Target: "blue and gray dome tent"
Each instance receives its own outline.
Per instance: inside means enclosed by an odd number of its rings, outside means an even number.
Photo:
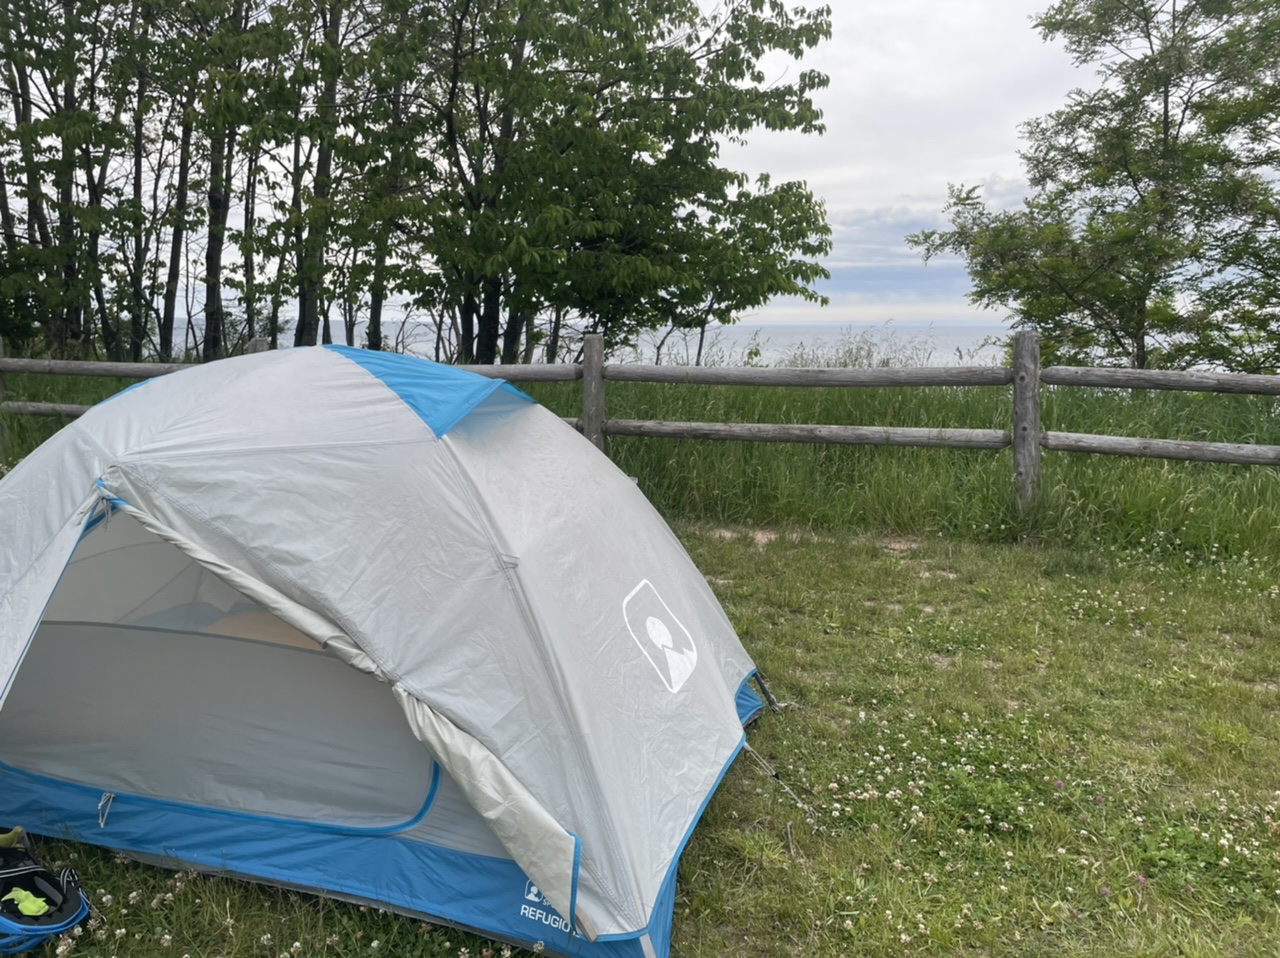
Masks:
[[[0,821],[119,850],[145,860],[224,873],[379,905],[573,956],[661,956],[668,953],[677,860],[713,790],[744,743],[743,724],[761,704],[745,683],[755,668],[697,568],[636,486],[575,431],[510,385],[409,357],[323,346],[233,358],[144,383],[100,404],[37,449],[0,482]]]

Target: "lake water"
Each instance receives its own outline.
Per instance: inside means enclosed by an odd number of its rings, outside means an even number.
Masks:
[[[759,365],[849,365],[872,366],[885,362],[897,366],[995,365],[1005,361],[1001,342],[1011,334],[1003,324],[935,324],[894,322],[878,324],[801,323],[743,323],[709,329],[704,347],[705,365],[743,365],[749,361]],[[671,336],[662,348],[662,363],[693,363],[697,348],[697,334]],[[629,360],[652,363],[655,358],[658,336],[647,335]]]

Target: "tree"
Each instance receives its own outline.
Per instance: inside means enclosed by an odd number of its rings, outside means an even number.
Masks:
[[[720,162],[720,147],[761,128],[821,132],[821,119],[810,98],[827,78],[807,70],[773,83],[761,64],[799,59],[830,33],[829,9],[790,9],[780,0],[652,0],[631,4],[610,0],[170,0],[0,0],[0,205],[5,327],[52,353],[219,357],[261,329],[275,344],[291,324],[296,345],[329,340],[331,316],[340,315],[348,341],[363,326],[368,347],[382,347],[384,311],[414,311],[438,321],[440,352],[463,360],[529,362],[543,341],[556,357],[569,331],[596,328],[617,344],[659,323],[698,329],[710,319],[728,320],[778,294],[813,297],[830,239],[822,206],[803,184],[749,180]]]
[[[1235,305],[1252,299],[1274,303],[1280,290],[1280,276],[1248,265],[1258,255],[1257,229],[1275,211],[1277,194],[1268,159],[1254,147],[1262,111],[1242,109],[1243,97],[1275,63],[1275,53],[1264,56],[1242,27],[1277,29],[1280,5],[1226,0],[1061,0],[1034,21],[1046,39],[1062,39],[1077,65],[1094,64],[1101,83],[1093,90],[1074,90],[1064,108],[1023,126],[1027,147],[1021,154],[1032,193],[1019,210],[990,210],[974,187],[952,187],[946,209],[950,230],[925,230],[907,238],[927,259],[946,252],[964,257],[973,283],[970,299],[984,307],[1010,309],[1014,326],[1039,330],[1047,353],[1059,361],[1098,360],[1137,367],[1189,365],[1206,361],[1236,366],[1231,350],[1223,350],[1243,320]]]
[[[451,0],[443,24],[445,40],[428,68],[440,79],[425,106],[439,121],[439,158],[419,236],[427,237],[437,272],[422,275],[421,303],[460,315],[462,357],[484,363],[515,358],[521,333],[534,313],[571,310],[615,341],[625,341],[637,328],[674,318],[669,308],[698,302],[710,246],[719,246],[707,224],[748,230],[749,219],[769,204],[737,202],[743,178],[717,163],[722,139],[741,139],[756,127],[821,132],[820,116],[809,95],[827,82],[823,75],[803,70],[792,82],[767,84],[760,61],[776,53],[798,59],[830,33],[829,9],[788,11],[780,0],[731,0],[704,14],[694,0],[655,0],[642,4],[569,0],[507,0],[487,4]],[[827,233],[821,207],[802,187],[760,185],[791,204],[791,221],[805,224],[801,244],[763,251],[775,258],[737,276],[748,287],[769,276],[778,278],[765,295],[812,291],[807,284],[821,272],[788,269],[794,252],[824,250]]]

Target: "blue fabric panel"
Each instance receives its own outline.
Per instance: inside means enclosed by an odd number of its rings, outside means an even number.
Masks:
[[[449,366],[408,355],[332,345],[323,347],[348,359],[379,379],[422,419],[437,437],[442,437],[493,392],[502,389],[533,402],[524,393],[502,380],[485,377]]]
[[[33,833],[160,857],[179,864],[247,875],[266,881],[386,904],[391,908],[426,915],[527,947],[544,941],[547,953],[583,958],[644,958],[637,935],[592,944],[569,932],[569,924],[544,901],[514,862],[448,850],[390,835],[342,834],[319,825],[235,814],[117,793],[105,810],[105,826],[98,826],[102,791],[0,766],[0,820],[21,823]],[[674,867],[662,900],[665,915],[656,914],[650,933],[660,958],[666,958],[674,893]],[[660,928],[667,929],[660,939],[653,934]]]
[[[743,679],[736,694],[735,702],[739,718],[744,726],[763,708],[763,702],[748,683],[756,672],[752,672]]]

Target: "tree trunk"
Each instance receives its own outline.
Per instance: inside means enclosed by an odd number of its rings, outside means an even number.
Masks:
[[[8,184],[3,159],[0,159],[0,229],[3,233],[5,248],[11,258],[17,255],[18,249],[18,241],[16,223],[10,207],[8,193]]]
[[[533,363],[533,356],[535,349],[535,314],[531,311],[525,314],[525,329],[524,333],[525,339],[524,349],[520,359],[521,364],[527,365]]]
[[[519,358],[520,341],[529,317],[526,313],[511,309],[507,323],[503,331],[502,342],[501,362],[505,365],[516,364]]]
[[[141,361],[146,335],[146,305],[144,297],[143,273],[145,266],[146,242],[143,211],[143,168],[146,79],[145,71],[139,70],[137,81],[137,94],[133,127],[133,176],[132,191],[134,223],[132,233],[133,253],[129,267],[130,292],[129,303],[130,323],[129,350],[131,361],[137,362]]]
[[[278,278],[284,274],[286,261],[288,254],[288,246],[283,244],[280,252],[277,270],[277,282],[273,285],[271,308],[269,316],[269,331],[270,347],[273,351],[279,347],[279,314],[283,299],[282,287]]]
[[[205,255],[204,333],[201,357],[204,362],[216,360],[224,354],[225,317],[222,299],[222,262],[228,207],[226,173],[229,156],[234,138],[234,132],[218,130],[210,138],[209,178],[207,191],[208,233]]]
[[[310,304],[311,288],[303,279],[304,255],[303,240],[305,233],[303,217],[302,192],[303,163],[302,152],[302,134],[300,128],[294,135],[291,177],[292,191],[290,204],[293,247],[295,254],[295,280],[298,286],[298,322],[295,327],[294,346],[303,345],[303,316],[314,317],[315,310]],[[300,116],[295,112],[294,121],[297,126]],[[282,270],[285,256],[282,251],[281,262]],[[273,324],[276,318],[273,314]]]
[[[386,291],[386,276],[387,242],[385,231],[381,231],[376,240],[374,266],[372,274],[370,312],[366,335],[366,347],[371,350],[383,350],[382,326],[382,313]]]
[[[299,321],[295,345],[316,345],[319,321],[319,301],[325,277],[325,253],[328,240],[330,214],[327,206],[331,193],[331,175],[334,139],[336,134],[337,88],[341,70],[339,45],[341,20],[343,11],[341,0],[336,0],[321,10],[325,37],[324,82],[318,111],[320,130],[318,139],[316,171],[312,186],[314,213],[309,219],[302,268],[302,284],[306,292],[300,299]],[[327,311],[325,321],[325,342],[330,342]]]
[[[245,332],[246,342],[252,342],[257,335],[258,317],[257,319],[258,297],[256,283],[255,238],[254,240],[258,163],[260,155],[259,148],[254,148],[250,156],[248,164],[243,226],[242,255],[244,263],[244,290]]]
[[[545,354],[545,362],[550,363],[556,363],[558,359],[564,311],[563,307],[558,306],[554,308],[551,327]]]
[[[387,265],[390,223],[384,216],[376,231],[373,269],[371,279],[371,293],[370,312],[366,335],[366,345],[368,349],[379,350],[383,349],[382,314],[387,292]],[[397,139],[391,153],[389,164],[390,169],[384,195],[388,200],[400,194],[403,152]],[[396,85],[392,93],[392,111],[391,126],[394,131],[399,131],[403,125],[403,102],[405,85],[402,81]]]
[[[678,328],[674,322],[670,326],[657,342],[655,349],[654,365],[661,365],[662,359],[662,353],[668,341]]]
[[[494,364],[498,357],[498,345],[501,329],[502,281],[501,277],[486,277],[481,284],[482,298],[479,328],[477,332],[475,363],[485,365]]]
[[[469,364],[475,362],[475,335],[478,306],[472,287],[468,286],[468,291],[464,294],[460,320],[460,339],[457,354],[459,364]]]
[[[32,124],[32,105],[29,75],[21,65],[11,64],[13,72],[13,85],[16,90],[14,108],[23,170],[26,180],[26,192],[29,230],[33,225],[42,249],[49,250],[53,244],[52,234],[44,203],[44,192],[34,150],[33,138],[21,132]],[[15,39],[20,45],[23,41],[23,32],[15,26]]]
[[[61,261],[61,317],[56,336],[56,343],[64,349],[74,342],[78,344],[82,336],[82,303],[79,289],[80,271],[79,253],[76,242],[74,207],[74,176],[76,164],[75,143],[68,128],[62,133],[60,162],[54,173],[58,203],[58,244]],[[77,43],[73,25],[76,19],[76,0],[62,0],[62,10],[65,33],[63,55],[66,59],[59,110],[68,120],[77,107],[75,50]]]
[[[359,294],[350,278],[357,274],[360,267],[360,260],[358,251],[352,249],[349,267],[346,274],[348,279],[344,286],[343,294],[340,299],[341,320],[342,320],[345,344],[349,347],[355,347],[355,331],[359,315]]]
[[[178,174],[174,203],[174,223],[170,246],[169,262],[164,295],[163,310],[159,326],[159,346],[160,362],[173,362],[173,342],[177,297],[181,273],[181,266],[185,235],[185,226],[189,197],[189,189],[193,128],[192,108],[194,104],[194,92],[190,92],[183,106]]]
[[[87,221],[92,224],[87,232],[87,260],[94,304],[97,308],[99,326],[101,330],[103,345],[109,358],[113,361],[122,361],[124,357],[124,344],[119,323],[113,319],[107,305],[100,260],[101,223],[104,219],[102,201],[102,181],[94,175],[94,154],[86,145],[82,154],[85,176],[85,185],[89,202],[88,210],[90,214]],[[85,324],[83,340],[86,347],[92,346],[93,341],[91,321]],[[91,312],[86,309],[85,316],[92,316]]]

